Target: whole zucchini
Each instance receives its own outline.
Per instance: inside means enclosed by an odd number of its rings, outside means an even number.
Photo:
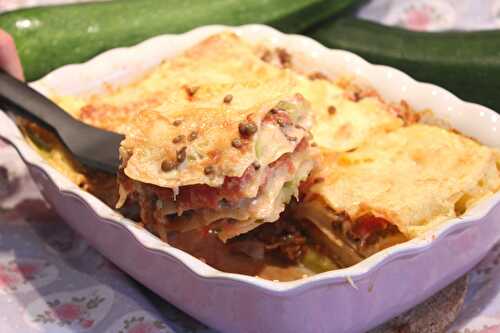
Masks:
[[[429,82],[444,87],[463,99],[481,104],[500,112],[500,30],[461,32],[416,32],[394,27],[390,27],[367,21],[349,17],[327,22],[308,32],[309,35],[328,47],[349,50],[361,56],[371,62],[390,66],[400,69],[419,81]]]
[[[124,0],[101,2],[41,7],[25,9],[0,14],[0,28],[6,30],[14,37],[28,81],[37,79],[54,69],[66,64],[84,61],[110,48],[133,45],[150,37],[166,33],[178,33],[187,31],[195,27],[212,24],[239,25],[250,23],[260,23],[272,25],[286,32],[299,32],[359,1],[353,0],[219,0],[208,1],[204,0]]]

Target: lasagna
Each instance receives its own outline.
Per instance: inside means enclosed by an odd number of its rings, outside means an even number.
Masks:
[[[349,78],[332,79],[322,73],[305,71],[286,50],[246,42],[233,33],[224,32],[206,38],[175,57],[165,60],[134,81],[119,87],[104,87],[104,93],[82,97],[54,97],[55,102],[76,118],[91,125],[124,134],[120,152],[122,164],[116,177],[86,169],[73,160],[53,135],[28,122],[22,124],[30,141],[50,163],[85,189],[90,191],[170,244],[189,253],[219,270],[285,281],[354,264],[385,248],[418,236],[448,219],[459,216],[480,200],[500,189],[500,153],[458,133],[428,112],[414,112],[405,101],[390,103],[383,100],[374,89]]]

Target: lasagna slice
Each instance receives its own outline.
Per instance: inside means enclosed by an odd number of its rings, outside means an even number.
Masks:
[[[415,237],[448,219],[459,216],[481,199],[494,193],[500,189],[500,163],[498,151],[481,145],[477,142],[446,129],[422,124],[413,124],[375,137],[352,152],[324,154],[323,168],[313,174],[305,198],[295,212],[297,218],[307,225],[310,233],[335,260],[345,266],[349,266],[382,249]]]
[[[298,196],[298,184],[307,177],[313,166],[308,140],[309,116],[309,105],[301,95],[294,93],[294,80],[285,71],[276,80],[238,84],[199,86],[200,94],[209,90],[205,98],[194,101],[166,101],[153,109],[140,111],[127,125],[120,151],[122,162],[119,178],[121,205],[128,199],[135,201],[139,204],[143,223],[167,241],[169,234],[204,228],[210,233],[214,233],[224,242],[240,234],[245,233],[264,223],[276,221],[293,195]]]

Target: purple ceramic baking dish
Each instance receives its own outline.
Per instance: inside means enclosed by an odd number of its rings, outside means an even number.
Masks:
[[[224,332],[363,332],[412,307],[448,284],[474,266],[500,238],[500,193],[484,200],[459,219],[452,219],[425,235],[382,251],[350,268],[327,272],[293,282],[275,282],[249,276],[219,272],[184,252],[169,246],[131,221],[124,218],[89,193],[84,192],[48,164],[25,142],[16,126],[4,113],[0,111],[0,136],[8,141],[18,150],[45,197],[65,220],[103,254],[129,274],[167,300],[201,321]],[[401,72],[388,67],[372,65],[352,53],[328,49],[307,37],[283,34],[271,28],[259,24],[235,28],[216,26],[203,27],[181,35],[166,35],[153,38],[133,47],[110,50],[83,64],[64,66],[31,85],[41,92],[50,95],[80,95],[102,90],[102,83],[116,84],[126,82],[168,57],[173,56],[209,35],[225,30],[232,30],[251,41],[262,41],[274,46],[286,47],[299,65],[310,70],[320,70],[332,76],[352,74],[375,87],[388,102],[403,99],[417,109],[429,108],[464,133],[494,147],[500,147],[500,116],[489,109],[478,105],[464,102],[445,90],[436,86],[417,82]]]

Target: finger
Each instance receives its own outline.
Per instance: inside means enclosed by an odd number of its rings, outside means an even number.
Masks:
[[[22,67],[16,48],[13,38],[9,34],[4,31],[0,29],[0,68],[1,68],[11,75],[19,79],[20,80],[24,80],[24,76]]]

